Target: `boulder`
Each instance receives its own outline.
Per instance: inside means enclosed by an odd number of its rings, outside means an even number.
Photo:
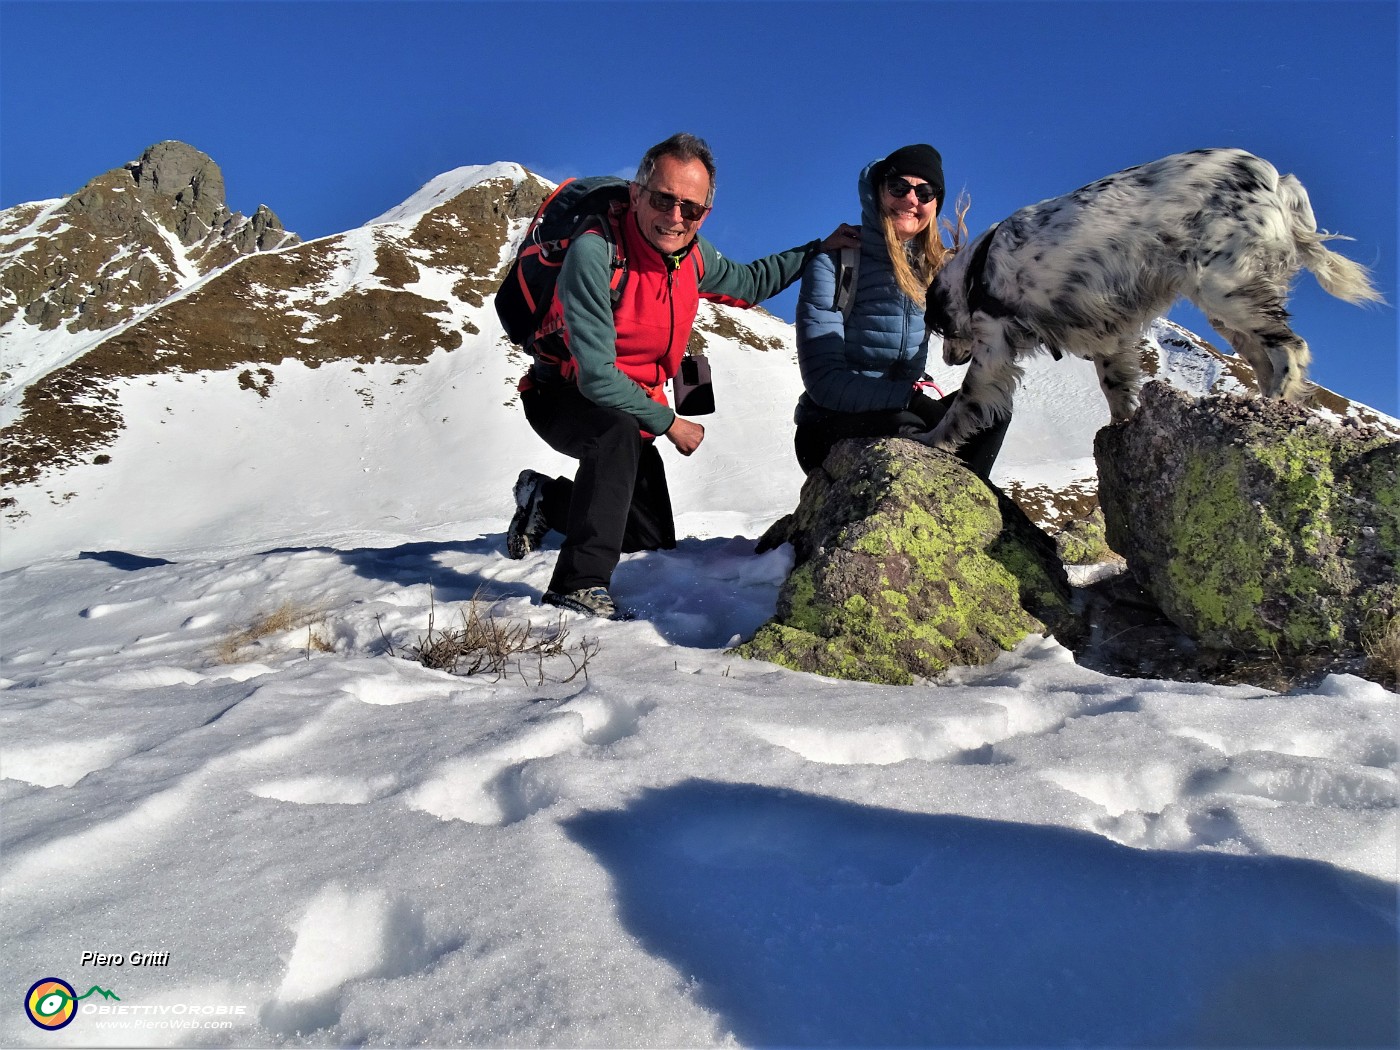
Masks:
[[[1400,546],[1400,442],[1381,430],[1349,421],[1338,424],[1307,408],[1274,400],[1220,395],[1194,400],[1160,382],[1145,386],[1140,410],[1131,420],[1101,429],[1094,444],[1109,544],[1127,560],[1129,571],[1169,619],[1205,648],[1259,653],[1358,652],[1368,626],[1391,619],[1397,612],[1397,550]]]
[[[984,665],[1032,633],[1073,632],[1077,622],[1071,610],[1071,591],[1051,540],[1011,501],[976,476],[954,457],[907,439],[889,438],[874,442],[842,441],[804,484],[797,510],[777,526],[760,546],[791,541],[796,561],[780,592],[777,613],[737,653],[832,677],[898,684],[936,677],[953,665]]]
[[[1096,565],[1111,561],[1120,561],[1119,557],[1108,545],[1102,509],[1097,504],[1086,514],[1064,520],[1054,535],[1056,547],[1062,563],[1066,565]]]

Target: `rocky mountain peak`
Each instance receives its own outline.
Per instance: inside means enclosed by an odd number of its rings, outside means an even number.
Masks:
[[[21,338],[25,329],[51,331],[62,327],[72,334],[98,332],[113,328],[200,278],[247,255],[299,243],[269,208],[260,205],[251,219],[227,208],[223,173],[209,156],[183,142],[165,141],[147,148],[138,159],[94,178],[67,199],[16,206],[0,214],[0,333]]]
[[[135,182],[138,197],[145,202],[170,204],[180,216],[176,227],[183,244],[196,244],[206,232],[229,218],[222,172],[210,157],[198,150],[178,141],[165,141],[149,147],[139,159],[124,166]]]

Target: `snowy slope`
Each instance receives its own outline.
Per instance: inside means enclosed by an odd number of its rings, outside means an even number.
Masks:
[[[202,552],[157,561],[114,552],[44,561],[5,574],[0,729],[4,980],[20,989],[47,975],[115,992],[128,1014],[100,1002],[41,1045],[576,1046],[890,1045],[1384,1044],[1394,1033],[1397,696],[1359,679],[1335,675],[1307,694],[1112,678],[1082,669],[1054,642],[1034,639],[989,669],[959,673],[937,687],[895,688],[829,681],[734,659],[722,647],[769,616],[789,557],[715,535],[623,561],[615,588],[642,616],[636,623],[567,622],[569,656],[468,679],[395,657],[486,593],[501,620],[553,630],[558,618],[536,605],[553,553],[511,563],[500,554],[501,517],[485,537],[366,546],[296,544],[245,554],[206,535]],[[224,651],[260,615],[290,604],[312,621]],[[162,968],[81,966],[86,950],[169,952]],[[17,1010],[0,1019],[0,1041],[40,1045]],[[588,641],[597,646],[584,675],[572,676]]]
[[[270,397],[245,388],[234,372],[143,377],[115,385],[126,427],[109,451],[110,463],[80,466],[17,491],[28,516],[8,528],[0,555],[7,565],[96,546],[151,553],[188,548],[211,531],[224,544],[243,547],[298,538],[324,542],[388,542],[411,535],[468,536],[479,534],[508,510],[510,487],[521,468],[571,473],[569,463],[541,444],[525,424],[513,387],[525,366],[507,345],[490,303],[477,309],[459,302],[453,324],[468,322],[480,330],[455,351],[437,353],[420,365],[333,361],[313,369],[294,361],[273,367]],[[713,333],[706,335],[717,381],[718,412],[708,419],[704,450],[688,462],[676,458],[671,485],[681,528],[687,532],[759,535],[769,522],[794,508],[802,479],[791,450],[792,410],[801,388],[790,324],[752,310],[738,319],[760,341],[777,340],[781,348],[759,351]],[[1057,486],[1094,477],[1092,434],[1109,419],[1090,364],[1033,358],[994,481]],[[955,390],[961,371],[935,365],[930,369],[945,390]],[[344,250],[340,281],[354,284],[358,255]],[[91,522],[102,521],[102,536],[90,535]],[[300,508],[289,521],[286,507]]]

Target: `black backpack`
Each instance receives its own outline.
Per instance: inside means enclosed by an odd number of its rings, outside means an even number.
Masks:
[[[609,242],[613,255],[610,289],[613,306],[618,304],[627,274],[626,260],[622,252],[619,219],[628,199],[628,181],[615,176],[600,176],[565,180],[542,202],[496,295],[495,308],[510,342],[529,350],[550,304],[567,249],[576,237],[589,230],[598,230]]]

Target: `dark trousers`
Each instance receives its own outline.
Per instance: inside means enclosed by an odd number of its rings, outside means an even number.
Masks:
[[[797,459],[805,474],[821,466],[833,446],[842,439],[867,437],[871,438],[920,433],[930,430],[945,416],[958,396],[958,391],[936,400],[917,390],[905,410],[858,413],[831,412],[821,421],[798,424],[794,441]],[[988,480],[1005,437],[1010,421],[1008,417],[977,433],[958,449],[957,454],[970,469],[984,480]]]
[[[627,413],[597,405],[583,396],[572,383],[537,386],[520,394],[526,417],[534,431],[553,449],[580,462],[574,479],[554,478],[544,486],[544,512],[550,528],[565,535],[549,588],[560,593],[596,586],[608,586],[621,554],[642,550],[673,549],[676,545],[673,515],[664,466],[654,440],[643,440],[637,420]]]

